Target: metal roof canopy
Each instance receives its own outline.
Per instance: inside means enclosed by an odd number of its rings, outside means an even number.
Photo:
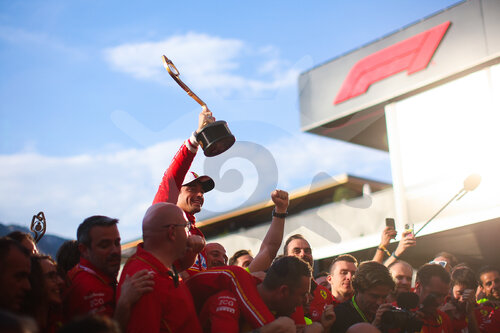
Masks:
[[[417,268],[433,259],[436,254],[443,251],[448,252],[456,256],[459,263],[466,263],[468,266],[477,271],[482,265],[492,265],[496,267],[500,267],[500,260],[498,256],[500,252],[500,242],[498,242],[498,236],[500,233],[500,218],[495,218],[487,221],[481,222],[418,237],[416,246],[407,250],[402,256],[402,260],[409,262],[413,267]],[[360,261],[371,260],[376,250],[376,246],[350,253]],[[319,260],[316,264],[319,270],[328,270],[332,257]],[[394,251],[398,243],[397,241],[388,246],[389,251]]]
[[[363,195],[363,185],[368,184],[372,192],[376,192],[391,187],[391,185],[386,183],[370,180],[345,174],[341,174],[312,184],[311,186],[304,187],[289,193],[289,200],[290,202],[288,210],[290,215],[295,215],[305,210],[338,200],[347,199]],[[243,228],[247,228],[271,221],[271,214],[274,207],[273,201],[269,200],[254,205],[237,210],[228,212],[212,218],[196,222],[197,227],[201,229],[207,239],[225,233],[236,232]],[[122,245],[122,251],[126,251],[140,243],[143,239],[139,239],[134,241],[128,242]]]

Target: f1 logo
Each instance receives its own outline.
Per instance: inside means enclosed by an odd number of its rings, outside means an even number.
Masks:
[[[402,71],[406,70],[409,75],[426,68],[449,26],[451,22],[448,21],[435,27],[376,52],[360,60],[352,67],[342,85],[333,103],[335,105],[362,94],[365,93],[370,85]]]

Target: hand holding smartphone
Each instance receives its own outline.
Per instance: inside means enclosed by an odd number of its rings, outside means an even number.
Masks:
[[[395,222],[394,218],[386,218],[386,226],[389,227],[390,227],[395,230]]]

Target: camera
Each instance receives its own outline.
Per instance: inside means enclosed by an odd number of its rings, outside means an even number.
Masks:
[[[403,333],[407,333],[420,332],[424,323],[416,317],[416,313],[409,310],[417,307],[419,300],[418,295],[410,292],[405,293],[401,293],[397,298],[398,307],[393,307],[389,310],[383,313],[381,319],[382,332],[393,329],[399,329]]]

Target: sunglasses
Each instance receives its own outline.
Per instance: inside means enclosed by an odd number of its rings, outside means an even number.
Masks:
[[[431,261],[428,263],[433,264],[441,265],[443,268],[447,268],[446,267],[448,263],[445,261]]]

